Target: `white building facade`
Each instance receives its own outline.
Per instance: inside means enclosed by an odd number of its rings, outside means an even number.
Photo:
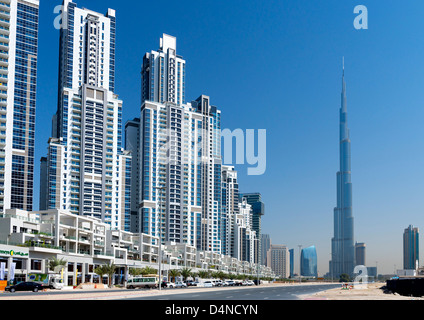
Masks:
[[[130,230],[131,165],[131,155],[122,148],[122,113],[123,103],[114,92],[115,82],[115,46],[116,24],[115,11],[110,8],[105,16],[87,9],[79,9],[72,1],[64,0],[66,28],[61,29],[61,46],[60,55],[58,112],[53,118],[53,136],[49,141],[47,161],[47,174],[41,184],[47,186],[45,203],[40,203],[40,209],[61,209],[74,214],[95,217],[100,219],[115,229]]]

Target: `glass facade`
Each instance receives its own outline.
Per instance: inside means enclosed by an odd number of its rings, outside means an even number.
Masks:
[[[316,277],[318,276],[317,265],[317,254],[315,246],[311,246],[311,247],[303,249],[301,253],[301,276],[306,277]]]
[[[418,228],[414,228],[411,224],[409,227],[405,229],[403,237],[404,262],[404,270],[415,270],[419,265],[419,232]]]
[[[24,151],[24,155],[13,155],[12,160],[11,193],[11,208],[27,210],[31,211],[33,206],[34,161],[35,118],[36,108],[37,57],[38,51],[38,26],[39,12],[38,8],[18,2],[17,7],[16,44],[15,74],[14,78],[15,84],[13,114],[13,149]]]

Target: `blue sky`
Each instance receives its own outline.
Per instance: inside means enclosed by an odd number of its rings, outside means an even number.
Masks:
[[[352,143],[352,165],[353,193],[356,241],[367,243],[367,266],[378,266],[381,273],[392,273],[395,267],[402,268],[402,231],[410,224],[422,228],[424,221],[423,116],[424,61],[423,20],[420,13],[424,11],[424,3],[410,0],[401,4],[397,1],[284,0],[250,1],[233,0],[197,1],[140,1],[78,0],[78,6],[105,13],[109,7],[117,10],[116,92],[124,101],[124,122],[138,116],[140,107],[140,70],[144,53],[157,48],[163,32],[177,37],[177,52],[187,60],[186,98],[189,102],[202,94],[209,95],[213,104],[222,109],[222,127],[232,129],[267,129],[267,173],[257,177],[247,176],[247,166],[237,166],[241,192],[262,192],[267,211],[262,223],[264,233],[269,233],[274,244],[285,244],[297,250],[298,245],[317,247],[320,274],[327,272],[333,231],[333,209],[336,204],[336,173],[339,169],[338,160],[339,117],[342,65],[342,57],[345,57],[349,120]],[[54,7],[62,1],[42,1],[40,23],[36,137],[35,208],[38,209],[39,175],[39,159],[46,155],[47,141],[51,134],[51,117],[56,112],[59,31],[54,28]],[[366,5],[369,12],[369,30],[355,30],[353,8],[358,5]]]

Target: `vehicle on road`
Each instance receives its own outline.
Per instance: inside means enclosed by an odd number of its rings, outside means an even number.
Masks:
[[[149,289],[152,288],[157,288],[158,286],[158,278],[156,277],[150,277],[136,276],[128,279],[127,286],[128,289],[143,288]]]
[[[235,286],[242,286],[243,282],[240,280],[236,280],[234,283]]]
[[[206,281],[203,283],[203,287],[214,287],[214,283],[213,285],[212,281]]]
[[[186,283],[180,281],[176,281],[178,282],[175,282],[175,288],[186,288],[188,287]]]
[[[236,283],[232,280],[228,280],[224,282],[224,286],[234,286],[235,284]]]
[[[251,280],[247,280],[247,284],[248,286],[252,286],[256,284]]]
[[[170,282],[166,281],[163,281],[161,285],[162,288],[175,288],[175,283]]]
[[[5,291],[9,291],[9,292],[13,293],[17,291],[28,291],[37,292],[41,290],[43,290],[43,285],[40,284],[35,282],[22,282],[16,285],[8,286],[5,289]]]
[[[191,286],[198,287],[203,287],[203,283],[197,282],[193,282],[191,285]]]
[[[215,286],[218,287],[222,287],[223,285],[223,281],[221,280],[214,280],[212,281]]]
[[[193,286],[193,285],[195,282],[196,281],[188,280],[186,281],[185,282],[188,287]]]
[[[29,274],[28,278],[28,282],[34,282],[39,284],[44,287],[43,288],[60,290],[63,289],[64,285],[63,279],[62,279],[61,275],[57,274]]]

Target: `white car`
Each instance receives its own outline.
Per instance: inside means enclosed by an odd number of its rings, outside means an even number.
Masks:
[[[193,281],[192,286],[197,287],[203,287],[203,283],[198,282],[194,282]]]
[[[203,287],[212,287],[215,285],[210,281],[206,281],[203,283]]]
[[[235,284],[236,283],[232,280],[228,280],[224,282],[224,286],[234,286]]]
[[[175,283],[175,288],[187,288],[187,284],[183,282],[179,281]]]
[[[248,286],[253,286],[255,284],[252,280],[248,280],[247,283]]]

